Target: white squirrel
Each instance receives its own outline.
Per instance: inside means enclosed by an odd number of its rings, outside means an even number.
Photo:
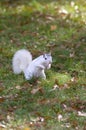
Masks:
[[[32,56],[30,52],[29,51],[25,49],[20,49],[22,50],[18,50],[14,55],[12,61],[12,67],[15,74],[21,74],[19,73],[23,72],[26,80],[29,80],[33,78],[33,77],[37,78],[35,77],[40,77],[44,79],[46,79],[45,70],[45,69],[49,69],[51,68],[52,58],[51,54],[50,53],[48,54],[44,54],[40,56],[33,60],[32,61]]]

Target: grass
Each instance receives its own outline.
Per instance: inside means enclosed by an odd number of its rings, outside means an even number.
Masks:
[[[4,0],[0,2],[0,129],[5,130],[36,130],[34,129],[41,130],[48,130],[46,129],[55,130],[60,130],[58,129],[64,130],[68,129],[72,130],[76,129],[85,130],[85,121],[86,117],[85,114],[82,116],[78,114],[79,110],[83,115],[86,112],[86,87],[86,53],[85,55],[86,49],[86,13],[85,15],[86,9],[86,3],[84,0],[68,1],[67,0],[63,1],[54,1],[50,0],[50,1],[41,0],[41,2],[38,0],[29,0],[31,1],[25,0],[26,1],[21,0],[17,1]],[[47,78],[46,82],[40,79],[30,81],[25,81],[23,74],[19,75],[13,74],[12,67],[12,59],[13,55],[17,50],[23,48],[25,48],[31,51],[33,58],[37,57],[44,52],[52,52],[53,60],[52,68],[46,72]]]

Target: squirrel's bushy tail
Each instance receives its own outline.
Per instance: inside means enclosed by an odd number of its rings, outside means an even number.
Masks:
[[[12,67],[15,74],[20,74],[20,73],[25,71],[28,66],[32,61],[32,56],[30,52],[24,49],[20,49],[22,50],[18,50],[14,55],[12,61]]]

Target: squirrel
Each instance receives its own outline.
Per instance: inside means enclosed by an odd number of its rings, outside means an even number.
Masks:
[[[41,55],[35,59],[33,60],[32,61],[32,56],[30,52],[28,50],[24,49],[19,49],[21,50],[16,51],[14,55],[12,60],[12,64],[13,72],[16,74],[21,74],[19,73],[23,72],[26,80],[29,80],[33,78],[33,77],[36,78],[41,77],[42,79],[46,79],[45,69],[50,69],[51,67],[52,62],[52,58],[51,53],[48,54],[46,53],[42,55]]]

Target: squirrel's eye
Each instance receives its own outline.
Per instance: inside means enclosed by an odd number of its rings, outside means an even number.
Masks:
[[[45,59],[46,60],[47,60],[46,56]]]

